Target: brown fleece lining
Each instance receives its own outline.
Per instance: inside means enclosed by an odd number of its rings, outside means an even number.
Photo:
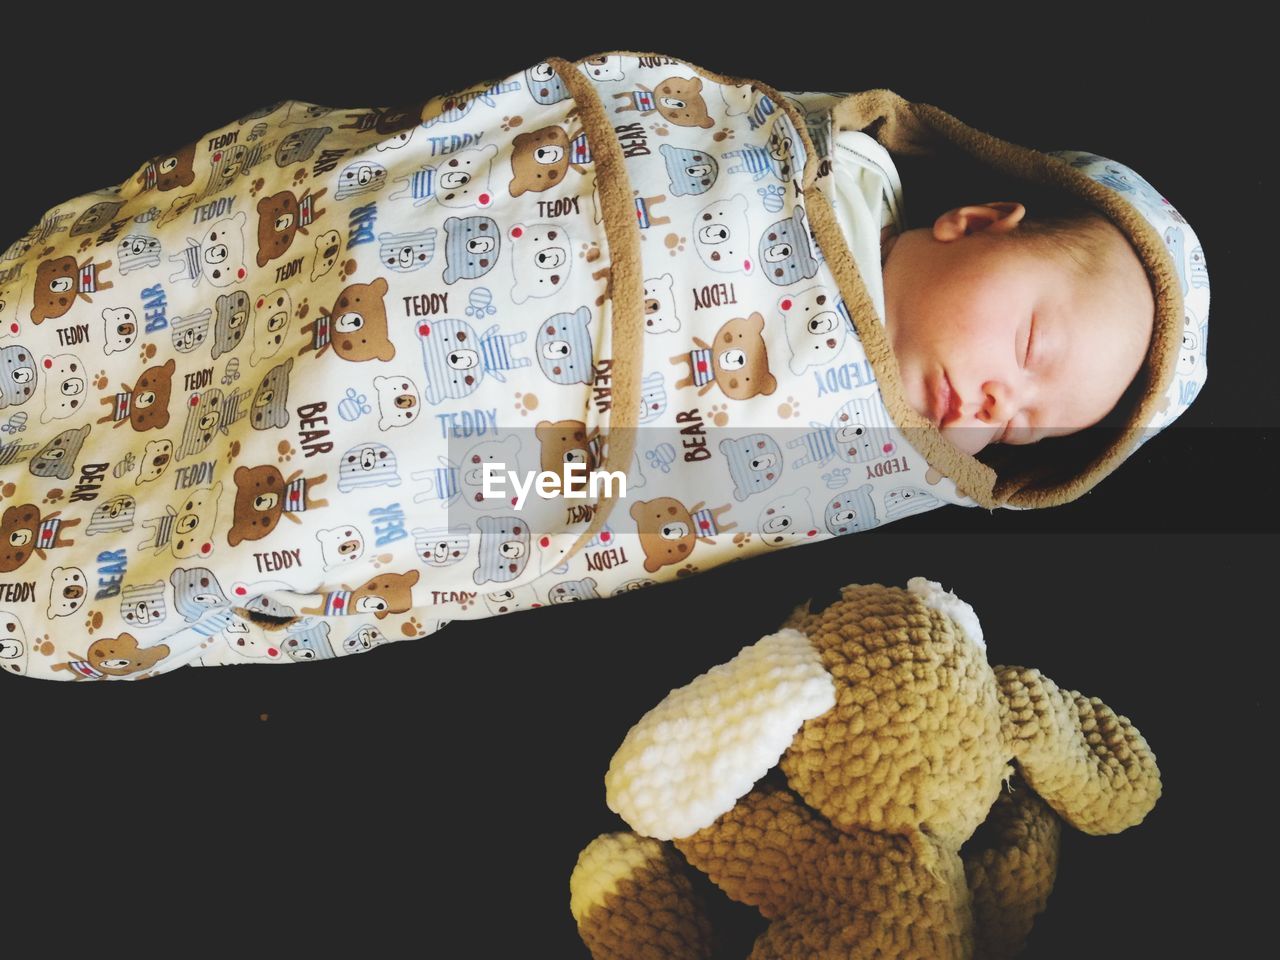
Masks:
[[[595,85],[575,65],[555,56],[545,60],[555,70],[575,101],[592,153],[610,263],[607,295],[610,308],[611,367],[609,421],[602,459],[595,470],[616,470],[626,474],[633,454],[639,407],[639,369],[642,363],[644,291],[639,227],[634,214],[631,189],[623,154]],[[616,502],[616,495],[603,494],[596,504],[591,522],[560,562],[566,562],[599,532]]]
[[[810,190],[816,179],[815,150],[803,116],[779,91],[762,81],[716,73],[680,58],[661,53],[612,50],[575,61],[574,71],[587,60],[610,55],[669,58],[718,84],[755,86],[789,116],[807,150],[800,192],[817,243],[830,267],[878,381],[887,410],[908,441],[930,465],[954,481],[958,491],[989,510],[1002,505],[1025,508],[1056,506],[1078,498],[1116,468],[1136,447],[1142,431],[1162,403],[1173,377],[1182,334],[1183,302],[1171,256],[1150,222],[1121,196],[1060,159],[977,131],[932,105],[910,102],[886,88],[849,94],[832,107],[832,134],[841,129],[865,130],[892,153],[928,155],[951,144],[1005,174],[1062,189],[1108,217],[1132,244],[1152,283],[1156,317],[1145,363],[1137,376],[1137,401],[1122,419],[1125,425],[1119,430],[1092,429],[1024,446],[991,445],[980,455],[990,463],[959,450],[905,400],[895,357],[827,197],[821,190]],[[634,354],[615,347],[614,383],[621,367],[640,362],[638,310]],[[621,248],[613,256],[616,279]],[[631,426],[637,414],[629,410],[625,422]]]

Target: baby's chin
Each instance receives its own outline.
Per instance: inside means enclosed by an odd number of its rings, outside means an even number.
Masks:
[[[994,440],[995,435],[991,428],[971,424],[967,426],[945,426],[941,428],[940,432],[949,442],[963,452],[972,456],[989,446]]]

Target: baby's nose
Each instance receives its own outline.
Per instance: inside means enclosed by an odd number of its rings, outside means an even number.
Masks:
[[[980,397],[974,401],[972,415],[988,422],[1002,422],[1010,419],[1013,413],[1014,400],[1013,393],[1007,385],[997,380],[991,380],[982,385]],[[971,412],[962,407],[962,415]]]

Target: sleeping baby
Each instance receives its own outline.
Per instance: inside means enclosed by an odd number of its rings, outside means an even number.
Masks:
[[[448,622],[628,592],[768,550],[865,530],[946,504],[1024,509],[1068,502],[1086,491],[1186,408],[1203,382],[1209,281],[1192,228],[1152,186],[1122,163],[1081,151],[1042,153],[980,133],[939,110],[880,89],[849,94],[786,92],[659,55],[616,52],[572,62],[552,58],[513,75],[398,107],[336,109],[298,101],[274,104],[142,165],[121,184],[52,208],[0,261],[0,668],[53,679],[143,679],[181,666],[329,659],[432,633]]]

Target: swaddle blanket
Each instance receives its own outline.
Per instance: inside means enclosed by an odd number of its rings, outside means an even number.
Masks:
[[[944,504],[1034,507],[1077,497],[1186,404],[1202,379],[1208,282],[1195,238],[1165,200],[1129,169],[1091,154],[1049,156],[997,140],[884,90],[856,94],[788,93],[658,55],[616,52],[571,63],[553,57],[519,73],[404,107],[338,109],[297,101],[275,104],[143,165],[123,183],[51,209],[0,261],[0,658],[6,672],[61,679],[142,678],[184,665],[328,659],[431,633],[446,622],[619,593],[765,551],[867,529]],[[1131,431],[1106,450],[1086,452],[1065,481],[1019,466],[1003,473],[958,451],[904,402],[879,319],[830,205],[832,130],[866,128],[890,151],[957,145],[1019,177],[1060,184],[1104,211],[1129,235],[1153,279],[1159,316]],[[583,472],[559,490],[528,485],[569,462]],[[1176,377],[1184,304],[1204,292]],[[1153,225],[1160,215],[1177,229],[1167,249]]]

